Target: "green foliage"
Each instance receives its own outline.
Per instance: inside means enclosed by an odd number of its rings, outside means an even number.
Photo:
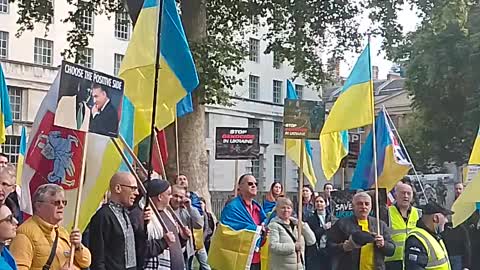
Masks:
[[[418,30],[408,36],[397,58],[405,58],[403,63],[407,68],[407,88],[412,96],[415,116],[410,122],[408,131],[405,135],[404,139],[408,144],[415,162],[420,163],[423,168],[428,170],[433,163],[440,167],[444,162],[454,162],[460,165],[467,161],[480,119],[479,107],[480,103],[480,81],[477,72],[479,66],[480,26],[478,16],[479,10],[478,5],[467,1],[455,0],[457,1],[434,1],[431,5],[423,7],[424,18]]]
[[[336,57],[341,57],[344,51],[358,48],[366,40],[358,30],[358,17],[367,8],[372,10],[372,19],[379,21],[380,33],[385,36],[391,46],[400,40],[399,32],[392,32],[391,29],[397,29],[396,16],[397,6],[404,1],[394,0],[363,0],[359,1],[335,0],[207,0],[205,5],[207,16],[207,38],[191,45],[203,88],[203,103],[229,105],[230,101],[231,91],[235,85],[243,83],[239,75],[244,72],[243,65],[248,49],[248,41],[243,38],[248,33],[261,27],[252,22],[261,17],[267,20],[260,25],[268,30],[262,39],[268,43],[264,53],[275,52],[280,58],[292,65],[295,76],[303,76],[312,88],[320,89],[330,76],[329,70],[324,70],[326,63],[322,62],[321,52]],[[117,0],[101,0],[79,1],[67,0],[69,4],[77,7],[76,11],[61,15],[64,23],[72,23],[72,28],[67,35],[69,46],[63,53],[64,57],[79,62],[84,58],[83,52],[88,43],[88,38],[91,34],[81,27],[81,13],[88,12],[109,14],[122,10],[124,2]],[[33,29],[35,23],[46,22],[47,31],[52,18],[53,11],[50,0],[12,0],[19,5],[19,36],[23,31]]]

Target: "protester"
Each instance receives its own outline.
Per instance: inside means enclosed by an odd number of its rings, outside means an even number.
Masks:
[[[354,216],[341,219],[336,222],[328,233],[327,238],[327,245],[332,253],[333,257],[333,269],[340,270],[350,270],[354,269],[365,270],[382,270],[386,269],[384,261],[385,256],[393,256],[395,249],[395,245],[391,238],[391,231],[383,221],[379,221],[381,234],[377,235],[377,219],[369,216],[372,206],[372,201],[370,196],[365,192],[360,192],[355,194],[352,201]]]
[[[9,159],[8,155],[4,154],[5,153],[0,153],[0,168],[2,167],[6,167],[9,163]]]
[[[132,174],[123,172],[114,174],[110,181],[110,200],[99,209],[92,218],[90,224],[90,247],[93,257],[91,270],[115,270],[119,269],[132,270],[137,268],[135,239],[133,227],[128,216],[128,208],[132,206],[138,193],[138,189],[136,180]],[[143,266],[143,261],[138,264]]]
[[[277,199],[282,196],[283,196],[283,187],[281,183],[279,182],[273,182],[271,185],[269,192],[267,194],[263,203],[263,208],[266,213],[268,213],[272,212],[275,207]]]
[[[20,205],[18,195],[21,190],[16,184],[17,180],[17,168],[11,164],[7,164],[7,165],[0,167],[0,182],[3,187],[5,184],[5,189],[10,191],[5,200],[5,203],[20,224],[23,222],[23,215],[20,209]],[[0,201],[2,196],[1,193],[1,186],[0,189]]]
[[[269,239],[269,269],[274,270],[292,270],[303,269],[304,265],[305,265],[304,250],[305,245],[310,246],[315,244],[315,236],[308,224],[291,217],[293,205],[289,198],[280,198],[277,200],[276,215],[271,221],[268,227],[270,228]],[[298,239],[298,222],[302,222],[302,235]],[[299,256],[300,260],[297,260],[297,253]]]
[[[205,249],[208,255],[211,239],[215,231],[216,223],[215,219],[212,213],[209,212],[206,207],[206,202],[204,198],[200,196],[201,205],[204,215],[204,225],[203,229],[204,243]]]
[[[167,180],[152,179],[147,187],[148,197],[152,199],[153,205],[158,211],[161,219],[165,224],[167,231],[165,231],[161,224],[159,219],[154,215],[149,221],[147,225],[147,235],[149,241],[161,240],[152,246],[157,249],[153,252],[146,252],[146,257],[143,270],[164,270],[168,269],[177,270],[185,270],[185,264],[182,248],[186,243],[187,236],[183,234],[178,225],[167,209],[169,205],[171,197],[171,187]],[[134,209],[142,214],[140,207]],[[144,225],[140,222],[139,226],[140,228]]]
[[[302,193],[303,213],[302,220],[305,221],[307,220],[309,216],[313,214],[315,207],[314,203],[314,199],[315,197],[313,188],[309,185],[304,185],[302,189]],[[298,213],[298,208],[296,212]]]
[[[261,264],[260,251],[265,241],[256,241],[258,237],[265,236],[266,231],[263,227],[266,216],[260,204],[254,200],[257,194],[257,182],[254,176],[250,174],[243,174],[238,181],[238,196],[229,201],[221,213],[220,224],[216,230],[210,249],[210,257],[209,262],[212,268],[216,269],[229,270],[240,268],[244,269],[257,270],[261,270]],[[247,244],[254,247],[254,249],[245,249],[242,245]],[[229,241],[227,245],[223,240]],[[260,234],[260,228],[262,228],[262,232]]]
[[[472,255],[479,251],[480,249],[480,210],[477,209],[469,218],[466,223],[466,224],[469,234],[471,249],[470,247],[470,252]],[[480,270],[480,256],[472,256],[471,259],[471,266],[470,270]]]
[[[420,216],[418,209],[412,206],[413,196],[413,188],[408,184],[402,182],[398,182],[394,190],[395,204],[389,207],[388,211],[390,223],[390,227],[392,230],[392,239],[395,244],[395,252],[392,256],[385,258],[387,270],[403,270],[403,258],[405,241],[409,232],[415,227]]]
[[[8,203],[8,196],[15,191],[16,183],[16,176],[15,167],[9,164],[4,166],[0,166],[0,205],[3,205]],[[12,206],[7,205],[10,209],[11,207]],[[10,210],[14,212],[12,209]]]
[[[417,223],[417,227],[411,230],[405,243],[404,258],[405,270],[416,270],[427,269],[450,270],[450,263],[448,259],[448,254],[440,234],[441,234],[444,229],[445,224],[448,222],[447,216],[454,213],[449,210],[444,208],[434,201],[430,201],[422,208],[422,216]]]
[[[455,182],[454,188],[455,200],[463,193],[464,187],[463,183],[457,182],[456,184]]]
[[[325,197],[326,197],[326,211],[330,214],[334,214],[335,210],[335,203],[331,198],[331,192],[334,191],[334,187],[332,183],[325,183],[323,188]]]
[[[4,205],[0,205],[0,269],[5,270],[16,270],[17,268],[16,262],[6,246],[8,242],[12,240],[16,236],[17,222],[14,216],[8,207]]]
[[[326,244],[327,244],[327,233],[337,219],[335,217],[332,213],[327,211],[327,204],[326,206],[327,196],[325,193],[319,193],[315,200],[315,212],[306,220],[315,235],[316,241],[315,245],[306,248],[306,270],[331,270],[331,262]]]
[[[172,188],[172,197],[170,201],[170,205],[180,219],[184,226],[186,226],[187,236],[188,234],[188,240],[186,244],[184,255],[187,266],[187,270],[191,270],[192,266],[193,258],[195,254],[194,240],[192,237],[192,233],[194,229],[203,229],[203,219],[199,212],[196,208],[192,206],[191,201],[186,194],[186,189],[182,186],[178,185],[174,185]],[[207,255],[205,249],[197,251],[202,255],[200,262],[203,268],[210,269],[207,263]]]
[[[91,257],[90,252],[81,242],[81,234],[79,230],[75,229],[69,234],[65,228],[59,225],[63,221],[65,207],[67,203],[63,188],[55,184],[46,184],[39,186],[32,197],[33,216],[21,225],[17,231],[17,235],[11,243],[10,250],[16,260],[19,270],[24,270],[28,269],[33,270],[47,269],[55,269],[67,270],[69,266],[70,256],[74,256],[74,264],[72,269],[81,269],[89,267],[91,262]],[[74,254],[70,254],[72,245],[74,246]]]
[[[445,229],[442,234],[441,234],[449,256],[449,260],[451,265],[451,270],[456,270],[471,269],[471,244],[469,234],[467,228],[466,223],[461,224],[454,228],[452,222],[446,222]],[[454,185],[455,191],[455,200],[460,196],[463,191],[463,183],[457,183]]]
[[[179,174],[176,179],[176,184],[186,189],[187,191],[186,195],[190,198],[192,206],[194,207],[199,211],[200,215],[203,215],[202,208],[201,210],[201,205],[198,194],[192,191],[189,191],[189,182],[187,176],[184,174]]]

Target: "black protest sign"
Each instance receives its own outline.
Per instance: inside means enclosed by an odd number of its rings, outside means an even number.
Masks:
[[[284,112],[284,138],[289,139],[313,139],[318,140],[319,138],[320,132],[323,126],[325,115],[325,107],[323,102],[319,101],[299,100],[285,99]]]
[[[224,127],[216,127],[216,143],[215,158],[219,160],[231,160],[254,159],[258,159],[260,153],[259,132],[259,128],[246,128]]]
[[[71,129],[95,133],[111,137],[117,137],[118,133],[121,116],[124,90],[124,80],[78,65],[63,60],[62,64],[57,106],[55,116],[54,125],[64,127]]]
[[[331,197],[335,204],[335,208],[334,213],[337,218],[342,218],[349,217],[354,215],[353,210],[353,197],[357,191],[345,190],[339,190],[337,191],[332,191]],[[389,222],[388,213],[386,189],[384,188],[379,188],[379,201],[380,219],[384,221],[388,225]],[[372,210],[370,216],[376,217],[375,194],[375,189],[370,189],[365,191],[367,193],[371,196],[372,200]]]

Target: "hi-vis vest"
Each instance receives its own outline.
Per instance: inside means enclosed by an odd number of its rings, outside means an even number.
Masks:
[[[389,212],[390,226],[392,229],[392,239],[396,246],[394,255],[390,257],[386,257],[385,260],[386,262],[391,261],[403,261],[404,251],[404,247],[407,235],[412,229],[416,227],[416,224],[419,218],[419,213],[418,208],[412,207],[409,215],[407,225],[405,222],[401,214],[396,206],[394,205],[389,207]]]
[[[430,233],[425,230],[421,228],[413,228],[408,235],[408,237],[413,236],[415,237],[422,243],[426,250],[428,255],[428,263],[425,269],[428,270],[451,270],[447,250],[444,244],[443,240],[437,241],[437,239],[433,237]]]

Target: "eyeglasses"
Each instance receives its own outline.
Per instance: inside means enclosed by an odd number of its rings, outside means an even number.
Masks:
[[[7,217],[0,220],[0,223],[7,222],[12,223],[10,224],[14,224],[16,220],[14,216],[11,214],[7,216]]]
[[[257,183],[255,182],[249,182],[246,184],[250,187],[255,186],[257,186]]]
[[[120,186],[125,187],[131,188],[129,189],[133,192],[134,192],[138,190],[138,186],[133,186],[120,184]]]
[[[62,204],[64,205],[62,206],[67,206],[67,200],[57,200],[55,201],[39,201],[41,202],[48,203],[56,207],[58,207]]]

